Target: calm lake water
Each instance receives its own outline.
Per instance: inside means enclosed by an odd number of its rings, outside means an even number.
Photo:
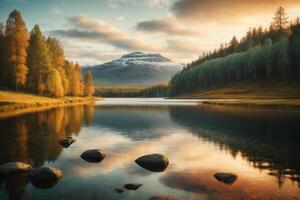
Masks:
[[[26,176],[18,177],[8,177],[0,179],[0,199],[40,199],[67,200],[122,199],[151,200],[164,199],[168,196],[177,199],[206,200],[239,199],[287,199],[300,199],[300,112],[295,110],[246,108],[236,107],[198,105],[197,101],[187,100],[139,99],[108,99],[95,105],[55,108],[45,111],[26,114],[0,120],[0,164],[15,161],[30,162],[34,167],[45,166],[53,166],[61,169],[64,175],[56,185],[48,189],[39,189],[32,185]],[[159,153],[164,154],[171,160],[168,168],[163,172],[150,172],[135,164],[134,160],[138,157],[150,153]],[[80,154],[84,151],[93,148],[104,148],[106,152],[106,158],[100,163],[88,163],[80,158]],[[227,185],[215,179],[214,174],[218,172],[231,172],[238,175],[238,179],[231,185]],[[119,195],[114,189],[122,186],[127,183],[142,183],[142,187],[135,191],[126,190]],[[68,148],[62,148],[57,141],[67,136],[73,136],[77,141]]]

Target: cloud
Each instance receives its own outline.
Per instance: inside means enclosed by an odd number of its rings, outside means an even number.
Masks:
[[[74,38],[82,40],[97,41],[103,42],[111,45],[117,48],[128,50],[140,50],[153,51],[158,50],[156,46],[149,44],[138,39],[133,38],[125,34],[115,27],[101,20],[97,19],[92,19],[88,17],[84,16],[76,16],[68,19],[73,28],[67,29],[60,29],[52,31],[51,33],[57,35],[64,37],[70,38]]]
[[[186,39],[182,39],[184,40],[167,40],[167,46],[166,48],[170,51],[182,53],[196,53],[196,54],[201,52],[201,47],[194,41]]]
[[[120,8],[120,4],[136,4],[140,3],[145,4],[149,6],[153,6],[168,5],[173,0],[103,0],[107,2],[110,7],[114,9],[118,9]]]
[[[118,18],[117,16],[117,20],[122,21],[125,19],[123,16],[119,16]]]
[[[60,8],[56,6],[54,7],[53,7],[51,11],[56,14],[61,14],[62,12]]]
[[[178,23],[175,17],[166,17],[166,18],[151,20],[138,22],[137,26],[136,24],[136,29],[143,32],[154,33],[162,33],[170,35],[195,35],[199,34],[199,31],[194,30],[190,27],[182,26],[184,25]]]
[[[182,19],[187,19],[195,22],[204,23],[208,22],[223,23],[230,23],[243,20],[245,18],[253,17],[253,15],[264,15],[269,12],[273,12],[277,7],[282,6],[286,8],[292,8],[296,6],[300,6],[300,0],[252,0],[250,1],[232,0],[178,0],[172,5],[172,10],[174,14],[178,17]]]

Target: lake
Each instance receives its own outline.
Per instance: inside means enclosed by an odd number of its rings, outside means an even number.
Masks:
[[[293,109],[238,107],[234,107],[211,105],[203,105],[195,100],[135,99],[107,99],[92,105],[54,108],[44,111],[25,114],[0,120],[0,164],[8,162],[19,161],[30,163],[35,167],[44,166],[52,166],[61,169],[64,175],[53,187],[46,189],[37,188],[30,183],[27,176],[12,176],[0,178],[0,199],[11,199],[60,200],[69,199],[73,200],[116,199],[144,200],[183,199],[199,200],[246,199],[294,199],[300,199],[300,111]],[[134,162],[140,156],[152,153],[158,153],[166,155],[171,162],[164,172],[151,172],[141,167]],[[79,157],[83,151],[94,148],[103,148],[106,153],[106,158],[99,163],[88,163]],[[238,178],[233,184],[229,185],[217,180],[213,175],[219,172],[228,172],[236,174]],[[114,190],[128,183],[138,183],[144,185],[137,190],[133,191],[126,190],[120,194]],[[59,144],[59,140],[67,136],[72,136],[77,140],[70,147],[64,148]]]

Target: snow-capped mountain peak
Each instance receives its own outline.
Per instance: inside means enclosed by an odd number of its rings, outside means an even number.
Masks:
[[[182,65],[177,63],[172,62],[171,60],[159,54],[148,54],[141,52],[135,52],[124,55],[117,59],[94,67],[89,68],[93,75],[95,82],[99,84],[128,84],[132,85],[149,84],[155,84],[168,82],[172,76],[178,71],[182,69]]]

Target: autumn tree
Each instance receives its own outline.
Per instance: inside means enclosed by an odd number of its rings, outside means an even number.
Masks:
[[[77,62],[74,66],[73,75],[72,83],[72,87],[71,94],[74,96],[79,96],[83,95],[83,87],[82,76],[80,67],[78,63]]]
[[[47,78],[47,93],[49,96],[58,97],[62,97],[64,94],[63,86],[62,85],[62,81],[59,72],[55,69],[51,69]]]
[[[50,72],[51,68],[51,64],[48,49],[46,43],[46,41],[38,25],[35,25],[32,31],[31,32],[28,52],[28,56],[27,63],[29,70],[28,79],[28,83],[27,85],[29,90],[33,91],[39,94],[42,94],[46,92],[47,86],[46,88],[47,77]]]
[[[20,11],[15,10],[10,13],[8,20],[7,18],[5,35],[7,44],[7,49],[8,69],[7,79],[10,83],[9,84],[11,88],[17,89],[25,86],[26,82],[26,77],[28,69],[26,65],[27,54],[28,42],[28,34],[25,23],[22,17]]]
[[[66,76],[68,83],[68,90],[64,92],[66,93],[64,94],[70,95],[72,94],[73,82],[74,76],[73,78],[74,70],[74,64],[72,62],[65,60],[64,69],[65,67]]]
[[[52,67],[53,67],[58,71],[61,78],[64,94],[68,92],[68,86],[69,84],[66,76],[65,65],[64,51],[62,46],[60,42],[55,38],[51,37],[48,37],[47,41],[47,45],[49,50],[49,54]]]
[[[90,71],[89,70],[86,74],[85,78],[85,82],[84,95],[89,97],[93,96],[93,95],[95,91],[95,89],[93,81],[92,75]]]

